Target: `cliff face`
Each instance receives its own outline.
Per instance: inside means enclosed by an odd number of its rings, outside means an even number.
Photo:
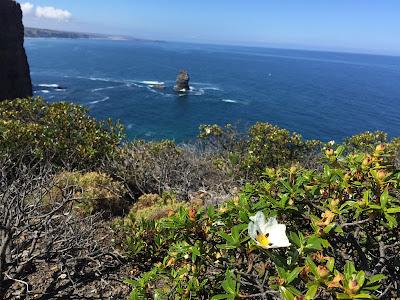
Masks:
[[[22,21],[22,12],[19,4],[12,0],[0,0],[0,101],[6,99],[14,99],[20,97],[32,96],[32,87],[28,62],[23,44],[24,42],[24,29]]]

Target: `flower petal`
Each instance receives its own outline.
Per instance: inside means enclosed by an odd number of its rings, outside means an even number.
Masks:
[[[250,220],[257,224],[261,227],[264,227],[262,226],[266,223],[265,219],[265,216],[263,212],[262,211],[258,211],[255,216],[250,217]]]
[[[285,247],[289,247],[291,245],[286,235],[286,225],[282,224],[278,224],[276,217],[270,217],[266,223],[264,212],[260,211],[254,216],[250,217],[251,222],[249,222],[248,229],[249,236],[255,241],[257,245],[265,249]]]
[[[266,223],[264,223],[264,224],[261,229],[262,229],[262,230],[264,234],[268,232],[269,232],[269,228],[274,227],[272,226],[278,225],[278,223],[276,217],[271,217],[271,219],[270,217]]]
[[[291,245],[286,235],[286,225],[282,224],[277,224],[268,228],[269,238],[270,244],[269,248],[289,247]]]
[[[256,240],[257,234],[257,227],[258,227],[254,222],[250,222],[248,226],[248,232],[250,237],[254,240]]]

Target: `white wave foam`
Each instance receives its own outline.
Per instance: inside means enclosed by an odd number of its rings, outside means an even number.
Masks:
[[[61,87],[57,84],[38,84],[39,87],[55,88],[57,88]]]
[[[230,103],[239,103],[239,101],[231,99],[222,99],[223,102]]]
[[[120,86],[111,86],[107,87],[97,88],[91,90],[92,92],[96,92],[105,90],[112,89],[119,87],[122,87]]]
[[[48,90],[40,90],[39,92],[47,94],[51,92]]]
[[[136,87],[143,88],[143,86],[136,83],[130,82],[129,82],[125,84],[126,87],[130,87],[135,86]]]
[[[140,83],[148,85],[164,85],[165,83],[166,82],[154,81],[137,81]]]
[[[190,94],[193,95],[197,96],[201,96],[205,94],[205,90],[202,88],[196,88],[192,86],[190,86],[189,91]],[[185,90],[181,90],[181,92],[186,92]]]
[[[64,78],[74,78],[88,80],[95,81],[112,82],[120,83],[124,83],[125,82],[116,79],[110,78],[94,77],[76,76],[71,76],[65,75]]]
[[[159,91],[148,86],[144,87],[151,92],[155,94],[162,95],[163,95],[163,93]]]
[[[102,98],[102,99],[90,102],[88,103],[91,104],[96,104],[102,102],[104,102],[110,99],[110,97],[106,97]]]
[[[221,91],[221,89],[217,87],[204,87],[200,89],[205,90],[210,90],[217,91]]]
[[[119,82],[110,78],[106,78],[92,77],[86,77],[88,78],[83,77],[79,77],[77,78],[88,79],[92,81],[97,81],[112,82]]]
[[[197,96],[201,96],[205,94],[204,90],[200,90],[198,91],[193,93],[193,95]]]

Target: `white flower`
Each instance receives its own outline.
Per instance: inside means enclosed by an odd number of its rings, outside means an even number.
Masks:
[[[333,146],[335,143],[335,141],[333,140],[329,141],[328,144],[329,146]]]
[[[288,247],[291,245],[286,235],[286,225],[278,223],[275,217],[269,218],[268,222],[266,222],[263,212],[259,211],[256,215],[250,218],[251,221],[248,226],[248,231],[251,238],[256,242],[258,246],[267,249],[273,248]]]

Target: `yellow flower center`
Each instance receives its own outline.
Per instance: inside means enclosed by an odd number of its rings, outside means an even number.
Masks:
[[[256,239],[259,244],[265,247],[269,246],[270,244],[269,240],[267,236],[263,234],[260,234],[256,236]]]

